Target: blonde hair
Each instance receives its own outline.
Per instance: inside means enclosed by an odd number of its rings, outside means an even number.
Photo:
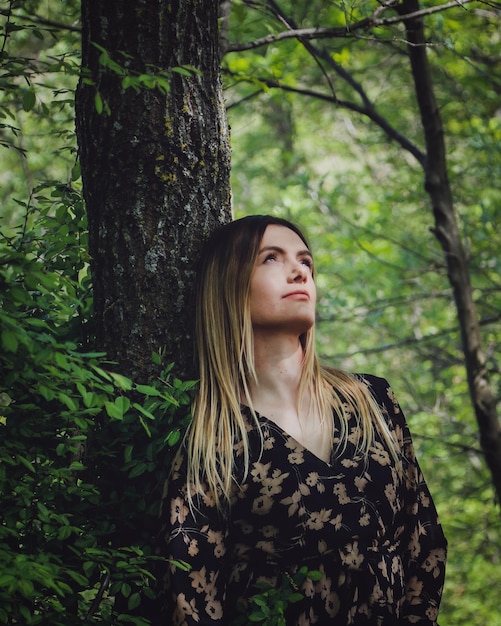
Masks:
[[[283,225],[296,233],[309,249],[305,236],[295,225],[283,219],[270,216],[249,216],[230,223],[216,230],[206,244],[202,253],[197,274],[195,330],[200,382],[192,409],[192,420],[186,434],[188,498],[192,505],[195,493],[213,498],[220,509],[229,501],[234,482],[234,445],[241,441],[244,463],[244,478],[249,467],[249,446],[246,421],[242,413],[241,400],[245,399],[259,434],[261,430],[249,389],[249,383],[256,380],[253,349],[253,334],[250,313],[250,283],[261,240],[268,225]],[[348,414],[354,415],[362,434],[357,443],[357,451],[367,455],[374,440],[375,428],[379,430],[394,454],[396,447],[380,408],[367,387],[351,375],[339,370],[325,368],[320,365],[315,348],[314,326],[300,337],[304,352],[304,358],[299,390],[299,404],[308,391],[311,405],[324,419],[324,424],[331,437],[334,429],[333,411],[337,412],[341,426],[338,454],[345,448],[348,440]]]

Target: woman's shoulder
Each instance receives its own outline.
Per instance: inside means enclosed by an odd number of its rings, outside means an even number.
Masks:
[[[388,392],[391,388],[389,383],[386,379],[372,374],[362,373],[354,373],[353,376],[360,382],[368,386],[375,395],[387,396]]]
[[[371,374],[364,374],[358,373],[353,375],[362,384],[366,385],[380,406],[389,414],[395,416],[402,416],[402,412],[399,403],[391,386],[387,379]]]

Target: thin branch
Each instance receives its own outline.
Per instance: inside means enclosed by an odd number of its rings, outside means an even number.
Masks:
[[[231,103],[226,106],[227,111],[240,105],[245,102],[250,100],[263,93],[264,89],[259,89],[244,97],[243,97],[237,101]]]
[[[451,0],[450,2],[437,6],[419,10],[406,14],[404,17],[400,16],[396,16],[392,18],[384,18],[378,21],[378,23],[374,26],[383,26],[401,23],[410,19],[418,19],[423,18],[432,14],[442,12],[452,8],[462,7],[465,11],[464,5],[477,0]]]
[[[315,191],[311,190],[309,194],[311,198],[315,201],[318,208],[322,214],[331,218],[335,217],[339,220],[347,224],[359,232],[370,236],[373,241],[375,239],[374,232],[371,228],[363,226],[348,218],[343,212],[334,209],[326,203],[324,199]],[[400,240],[394,238],[386,234],[379,233],[377,237],[379,239],[388,242],[398,248],[429,266],[437,267],[439,262],[425,255],[414,246],[406,245]],[[356,242],[362,247],[357,237]]]
[[[67,31],[77,33],[81,33],[81,28],[67,24],[53,21],[34,14],[30,15],[24,15],[13,13],[11,13],[10,17],[20,21],[27,22],[31,24],[38,25],[62,31]],[[0,9],[0,15],[8,16],[10,12]]]
[[[343,307],[341,312],[336,312],[332,318],[325,316],[324,318],[319,314],[318,321],[327,322],[333,321],[340,322],[348,321],[360,318],[367,318],[373,315],[379,314],[389,308],[397,309],[402,308],[408,309],[414,304],[420,304],[425,301],[430,300],[442,300],[449,301],[451,297],[450,291],[446,291],[427,293],[422,293],[386,298],[364,302],[350,308]]]
[[[106,573],[101,583],[97,594],[89,608],[86,615],[86,619],[91,618],[95,614],[103,600],[104,594],[108,588],[110,583],[111,577],[109,572]]]
[[[312,57],[319,68],[325,79],[333,96],[336,96],[334,86],[321,60],[325,60],[322,54],[318,54],[317,50],[311,46],[307,40],[303,38],[299,38],[299,40]],[[291,18],[285,15],[285,14],[276,3],[274,0],[267,0],[267,3],[274,16],[286,26],[290,30],[296,30],[297,26]],[[355,90],[358,91],[360,96],[367,106],[369,101],[364,100],[364,92],[358,89],[359,85],[356,83],[352,85]]]
[[[314,39],[344,37],[353,34],[351,28],[346,27],[338,28],[309,28],[283,31],[279,33],[271,33],[268,35],[249,42],[228,44],[225,52],[239,52],[254,49],[274,43],[282,40],[300,38],[313,40]]]
[[[13,0],[10,0],[8,10],[2,13],[7,17],[6,23],[4,26],[4,30],[2,46],[1,45],[0,53],[3,57],[5,51],[9,29],[10,24],[12,16],[12,10]]]
[[[333,68],[338,75],[350,85],[359,96],[367,109],[374,107],[362,86],[358,81],[338,64],[334,60],[331,55],[324,50],[316,48],[306,38],[298,38],[301,43],[310,54],[318,65],[322,67],[320,59]],[[289,30],[296,30],[296,25],[292,19],[285,14],[274,0],[267,0],[269,6],[276,18],[286,25]],[[327,80],[333,94],[334,92],[330,79]],[[323,70],[324,77],[326,75],[325,69]]]
[[[471,453],[479,455],[482,455],[482,450],[478,447],[451,441],[443,440],[442,443],[445,447],[451,449],[455,449],[462,453]],[[419,433],[414,433],[413,436],[414,440],[420,439],[426,441],[436,442],[437,438],[432,436],[426,435]]]
[[[278,81],[269,79],[262,77],[252,79],[262,83],[269,88],[276,88],[281,90],[306,96],[332,103],[367,117],[376,123],[389,137],[414,156],[421,166],[424,164],[426,156],[417,146],[395,128],[382,116],[373,108],[372,104],[369,106],[362,106],[350,101],[340,99],[336,96],[331,95],[308,89],[302,89],[283,84]],[[239,75],[226,72],[226,74],[238,78]]]
[[[337,353],[328,358],[321,355],[321,359],[325,361],[334,358],[338,360],[351,358],[358,355],[377,354],[386,352],[391,350],[400,349],[401,347],[429,342],[433,342],[437,339],[453,335],[457,335],[461,330],[458,328],[451,328],[419,337],[408,337],[393,343],[386,344],[365,349],[361,349],[345,353]],[[487,318],[479,322],[480,326],[487,326],[500,321],[501,315],[493,318]],[[317,323],[329,322],[336,321],[336,319],[326,318],[318,318]]]
[[[249,42],[228,44],[226,51],[231,52],[250,50],[283,40],[295,38],[309,40],[331,38],[344,38],[353,36],[358,31],[364,31],[375,28],[398,24],[405,21],[401,15],[389,18],[382,18],[376,17],[384,10],[394,8],[394,1],[385,4],[374,11],[372,15],[347,26],[334,28],[319,28],[290,29],[277,33],[273,33]],[[455,7],[460,7],[466,10],[465,5],[477,0],[452,0],[445,4],[420,10],[408,15],[404,19],[413,19],[420,18],[448,10]]]
[[[371,101],[362,85],[346,70],[339,64],[334,59],[326,50],[317,48],[310,42],[304,39],[299,40],[305,48],[318,63],[320,59],[345,81],[359,96],[364,106],[360,107],[354,103],[346,101],[343,103],[336,98],[338,104],[365,116],[372,120],[376,124],[392,139],[398,142],[403,148],[411,153],[415,157],[422,167],[424,167],[426,155],[406,137],[401,134],[391,125],[387,119],[382,116],[377,112],[373,102]],[[296,26],[292,20],[286,16],[274,0],[268,0],[268,5],[278,18],[290,28],[294,28]],[[391,4],[395,3],[391,0]]]

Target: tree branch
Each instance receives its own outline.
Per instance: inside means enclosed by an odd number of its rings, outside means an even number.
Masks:
[[[482,455],[482,450],[478,447],[457,442],[445,441],[441,441],[445,447],[453,450],[457,450],[461,453],[470,453],[478,455]],[[436,442],[436,437],[425,435],[421,433],[416,433],[412,436],[415,440],[419,439],[427,441]]]
[[[355,351],[344,353],[338,353],[334,355],[337,360],[346,359],[363,354],[377,354],[386,352],[392,350],[399,349],[404,346],[415,345],[427,342],[433,342],[437,339],[454,335],[460,334],[460,329],[456,327],[447,329],[419,337],[408,337],[395,342],[364,349],[360,349]],[[488,326],[495,323],[498,323],[501,318],[498,316],[493,318],[489,318],[479,321],[479,325],[484,326]],[[329,317],[323,318],[318,317],[317,323],[338,321],[338,318],[331,318]],[[322,356],[322,360],[328,360],[326,356]]]
[[[38,25],[63,31],[67,31],[77,33],[81,33],[81,28],[79,27],[46,19],[35,14],[29,15],[23,15],[11,12],[10,17],[20,21],[27,22],[31,24]],[[9,16],[9,10],[0,9],[0,15]]]
[[[382,18],[377,17],[384,11],[395,8],[396,2],[390,1],[385,3],[373,12],[371,16],[344,27],[330,28],[320,28],[290,29],[277,33],[273,33],[249,42],[228,44],[225,52],[233,52],[249,50],[287,39],[299,39],[310,40],[330,38],[344,38],[352,36],[358,31],[364,31],[375,28],[403,23],[405,19],[401,16]],[[455,7],[460,7],[464,9],[465,5],[477,0],[452,0],[445,4],[416,11],[409,15],[409,18],[420,18],[448,10]]]
[[[317,48],[310,42],[303,38],[298,39],[315,60],[318,64],[320,59],[340,76],[359,96],[362,101],[363,107],[353,102],[339,100],[334,92],[332,101],[343,107],[358,113],[367,117],[377,124],[388,136],[391,139],[395,141],[414,156],[419,163],[423,166],[426,158],[425,154],[406,137],[400,133],[382,116],[377,112],[375,107],[362,86],[355,78],[333,59],[331,55],[325,50]],[[290,29],[295,29],[296,26],[292,19],[285,15],[278,5],[274,0],[267,0],[267,4],[276,17]],[[386,4],[381,8],[386,8]],[[329,86],[333,87],[329,81]]]
[[[386,133],[388,137],[396,142],[404,149],[411,153],[422,166],[425,162],[426,156],[418,147],[389,123],[383,116],[378,113],[369,101],[370,106],[363,106],[347,100],[340,99],[336,96],[312,90],[293,87],[279,82],[275,80],[260,77],[253,79],[253,82],[257,81],[269,88],[275,88],[292,93],[315,98],[321,100],[332,103],[367,117],[373,121]],[[243,79],[236,74],[225,71],[226,74],[242,80]]]

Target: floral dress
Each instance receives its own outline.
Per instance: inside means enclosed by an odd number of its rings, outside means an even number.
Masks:
[[[356,424],[353,418],[348,444],[342,455],[335,457],[337,428],[335,429],[331,462],[324,462],[264,416],[259,416],[264,439],[263,444],[247,410],[251,454],[250,469],[224,515],[218,513],[212,500],[203,497],[197,504],[197,510],[190,510],[186,497],[185,457],[179,454],[172,476],[167,484],[162,509],[161,550],[165,560],[162,624],[210,626],[252,623],[266,624],[269,607],[258,617],[268,589],[281,589],[290,600],[284,610],[285,622],[289,626],[328,625],[385,625],[410,624],[435,625],[444,581],[446,553],[446,542],[433,502],[418,465],[406,421],[387,381],[371,376],[361,378],[379,402],[399,447],[399,458],[396,463],[378,433],[367,460],[356,453]],[[181,568],[172,561],[189,563],[190,568]]]

